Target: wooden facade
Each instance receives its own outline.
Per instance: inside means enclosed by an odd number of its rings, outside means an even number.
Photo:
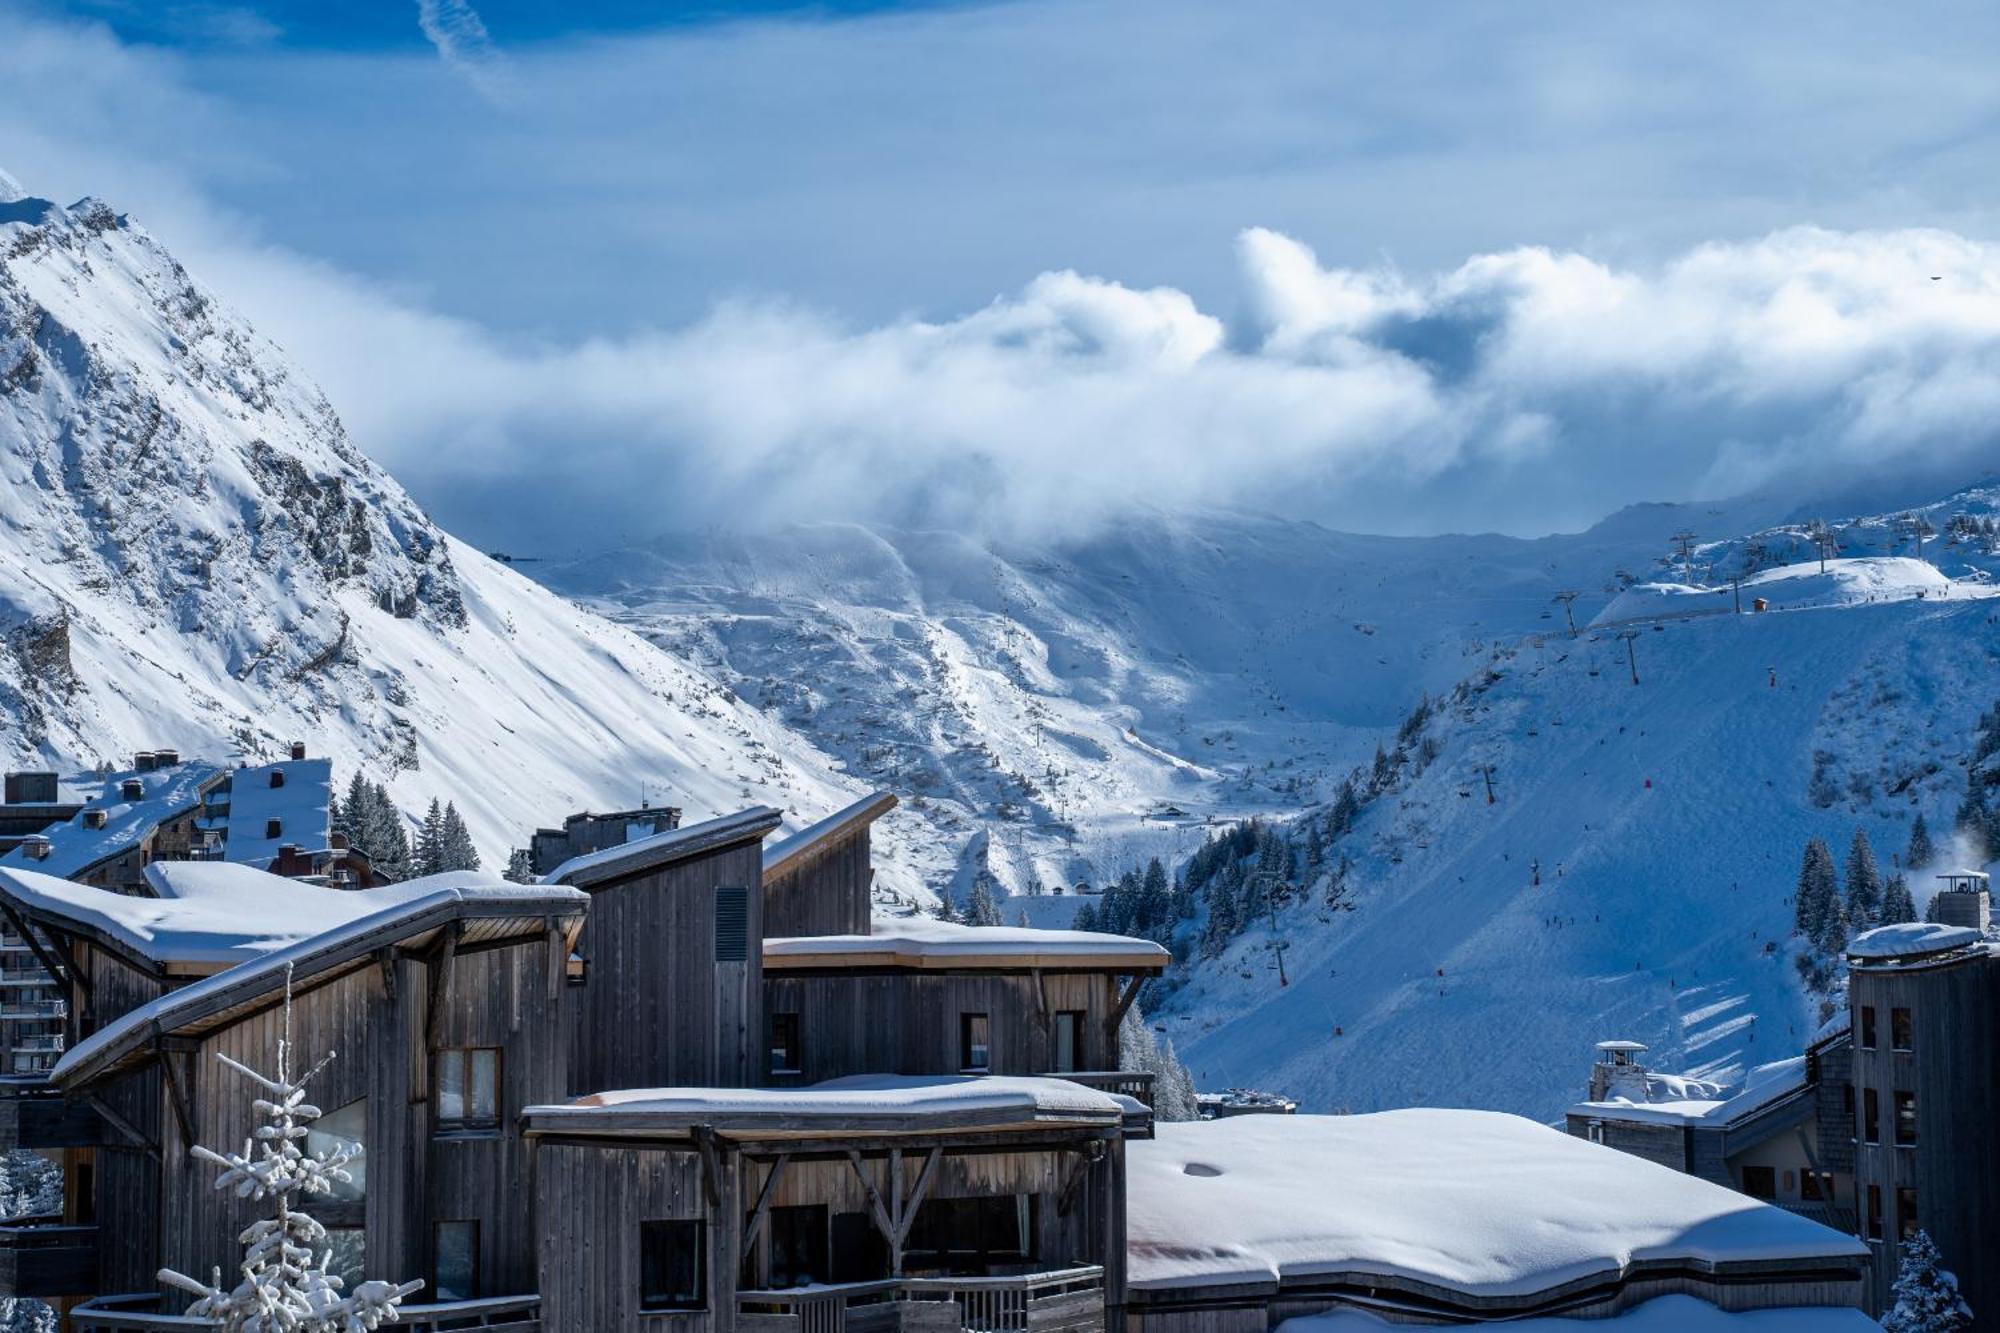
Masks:
[[[817,936],[868,934],[870,927],[874,872],[869,831],[872,823],[897,805],[894,795],[877,792],[765,851],[763,885],[766,937]]]

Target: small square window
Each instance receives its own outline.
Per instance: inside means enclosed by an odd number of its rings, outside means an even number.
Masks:
[[[439,1134],[498,1131],[500,1115],[500,1054],[497,1048],[446,1048],[434,1053],[435,1129]]]
[[[802,1072],[802,1049],[800,1015],[792,1012],[777,1012],[769,1014],[769,1072],[773,1074],[794,1074]]]
[[[706,1268],[707,1264],[705,1223],[698,1220],[642,1221],[639,1226],[641,1294],[640,1309],[645,1312],[705,1309],[706,1305]]]
[[[962,1013],[961,1018],[961,1071],[971,1073],[989,1073],[991,1066],[988,1015],[984,1013]]]
[[[477,1221],[438,1221],[434,1227],[434,1273],[433,1294],[426,1299],[440,1302],[472,1300],[479,1296],[478,1259],[479,1225]]]
[[[1911,1011],[1907,1008],[1898,1007],[1891,1010],[1891,1033],[1892,1049],[1899,1052],[1909,1052],[1913,1050],[1913,1027]]]

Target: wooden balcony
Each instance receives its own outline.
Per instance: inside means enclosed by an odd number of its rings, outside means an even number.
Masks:
[[[869,1282],[738,1293],[737,1333],[1103,1333],[1105,1308],[1104,1270],[1099,1266],[1087,1266],[1029,1274],[957,1278],[903,1278]]]
[[[102,1142],[102,1125],[97,1113],[85,1104],[68,1101],[43,1077],[0,1077],[0,1151],[96,1146]]]
[[[85,1295],[95,1288],[98,1274],[98,1229],[94,1226],[67,1226],[52,1219],[20,1219],[0,1227],[0,1296],[45,1298]]]
[[[454,1330],[483,1330],[487,1333],[541,1333],[540,1296],[515,1296],[436,1304],[405,1304],[399,1307],[395,1326],[400,1333],[447,1333]],[[149,1330],[219,1330],[218,1321],[156,1312],[160,1297],[152,1293],[102,1297],[77,1307],[71,1312],[70,1327],[77,1333],[144,1333]]]
[[[1154,1137],[1154,1076],[1150,1073],[1131,1071],[1085,1071],[1047,1074],[1042,1076],[1063,1079],[1109,1094],[1129,1097],[1143,1105],[1144,1111],[1127,1111],[1123,1133],[1127,1139],[1150,1139]]]

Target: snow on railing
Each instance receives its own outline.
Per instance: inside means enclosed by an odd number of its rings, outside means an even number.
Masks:
[[[395,1326],[400,1333],[445,1333],[456,1330],[481,1330],[485,1333],[541,1333],[540,1296],[531,1295],[489,1298],[432,1304],[405,1304],[399,1307]],[[147,1330],[216,1330],[222,1326],[215,1320],[154,1312],[160,1298],[155,1292],[101,1297],[73,1309],[70,1324],[77,1333],[143,1333]]]
[[[1104,1271],[1100,1265],[1010,1275],[940,1278],[908,1277],[867,1282],[741,1292],[738,1297],[739,1327],[754,1327],[753,1319],[789,1333],[844,1333],[853,1324],[864,1325],[871,1310],[899,1301],[952,1302],[957,1306],[959,1327],[969,1333],[1031,1333],[1040,1328],[1075,1327],[1082,1309],[1103,1304]]]

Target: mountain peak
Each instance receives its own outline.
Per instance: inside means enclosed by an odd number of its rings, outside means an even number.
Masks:
[[[0,169],[0,204],[14,203],[27,198],[27,194],[16,179],[3,169]]]

